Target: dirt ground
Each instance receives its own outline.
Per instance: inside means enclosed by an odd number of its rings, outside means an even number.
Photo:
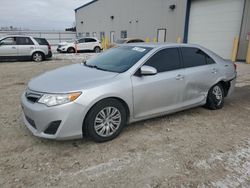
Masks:
[[[0,63],[0,187],[105,187],[109,188],[116,187],[144,187],[148,188],[167,187],[250,187],[250,66],[239,62],[238,67],[239,75],[235,92],[231,97],[226,99],[224,109],[216,111],[210,111],[201,107],[146,121],[135,123],[127,126],[119,137],[112,141],[106,143],[98,144],[88,140],[60,141],[47,140],[34,137],[24,125],[21,118],[20,95],[24,90],[29,79],[46,71],[69,64],[81,62],[83,57],[91,55],[86,54],[77,56],[73,55],[62,57],[58,55],[54,60],[41,63],[28,62]]]

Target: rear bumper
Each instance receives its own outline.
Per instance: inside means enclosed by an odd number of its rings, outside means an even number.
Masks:
[[[236,77],[230,81],[230,87],[228,91],[227,96],[228,97],[234,92],[236,83]]]
[[[51,58],[52,56],[52,52],[50,50],[49,52],[46,56],[46,58]]]

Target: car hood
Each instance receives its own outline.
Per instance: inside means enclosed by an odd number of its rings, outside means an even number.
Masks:
[[[61,46],[70,45],[74,45],[74,42],[63,42],[58,44]]]
[[[51,93],[64,93],[84,90],[98,85],[107,82],[108,79],[112,79],[120,73],[107,72],[107,71],[98,70],[94,68],[87,67],[82,64],[75,64],[73,65],[67,66],[54,70],[44,73],[41,75],[32,79],[28,84],[28,88],[31,90],[40,92]]]

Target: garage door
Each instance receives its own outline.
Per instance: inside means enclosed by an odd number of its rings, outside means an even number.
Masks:
[[[191,3],[189,23],[188,36],[188,42],[202,45],[215,52],[225,58],[230,59],[233,45],[233,41],[235,36],[239,36],[240,32],[244,4],[244,0],[192,0]]]

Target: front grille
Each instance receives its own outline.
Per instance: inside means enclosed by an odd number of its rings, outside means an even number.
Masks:
[[[36,129],[36,126],[34,120],[33,120],[27,116],[25,115],[26,120],[27,120],[32,127]]]
[[[42,94],[40,93],[29,90],[27,90],[25,94],[26,97],[28,101],[32,102],[33,103],[39,102],[38,101],[42,96]]]

